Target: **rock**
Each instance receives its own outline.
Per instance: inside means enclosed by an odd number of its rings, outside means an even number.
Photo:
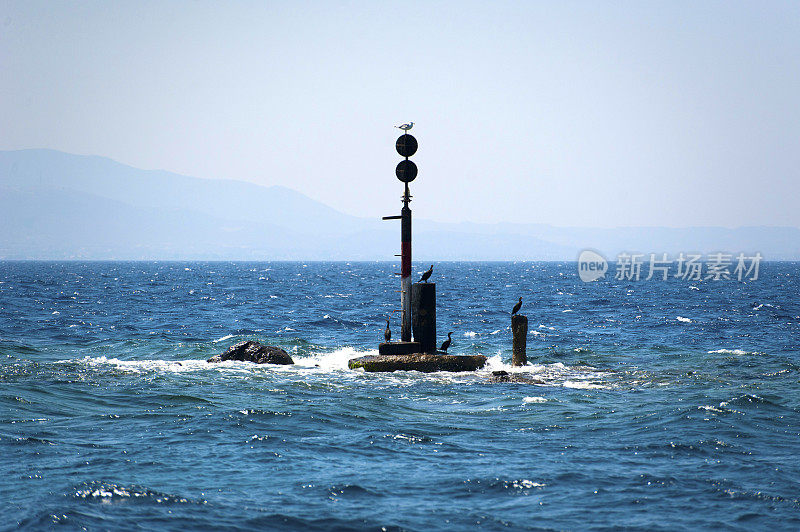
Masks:
[[[481,355],[462,356],[450,355],[440,355],[424,353],[415,353],[404,355],[372,355],[351,359],[348,364],[350,369],[361,368],[368,372],[418,371],[423,372],[429,372],[446,371],[455,372],[474,371],[483,367],[486,362],[486,357]]]
[[[489,378],[490,382],[507,382],[533,384],[545,384],[544,380],[534,377],[528,376],[523,374],[517,373],[512,374],[503,370],[493,371],[491,377]]]
[[[225,352],[220,355],[216,355],[208,359],[207,362],[220,362],[229,360],[242,361],[247,361],[259,364],[278,364],[285,365],[294,364],[293,360],[289,354],[284,350],[275,346],[266,346],[254,341],[246,341],[234,345],[228,348]]]

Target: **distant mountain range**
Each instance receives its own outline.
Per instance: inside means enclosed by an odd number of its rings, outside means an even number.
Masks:
[[[51,150],[0,151],[0,259],[175,260],[394,260],[399,248],[399,224],[347,215],[292,190],[281,186],[265,187],[240,181],[199,179],[163,171],[140,170],[103,157],[74,155]],[[800,229],[793,227],[693,227],[689,228],[633,227],[604,229],[555,227],[541,224],[504,224],[442,223],[414,219],[414,260],[575,260],[581,249],[592,248],[612,260],[619,252],[666,253],[760,252],[767,260],[800,260]]]

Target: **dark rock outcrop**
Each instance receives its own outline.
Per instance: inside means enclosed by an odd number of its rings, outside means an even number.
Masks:
[[[489,378],[490,382],[506,382],[532,384],[545,384],[545,381],[539,378],[525,375],[526,374],[514,373],[510,373],[503,370],[493,371],[491,377]]]
[[[206,362],[220,362],[229,360],[242,361],[247,361],[259,364],[280,364],[285,365],[294,364],[293,360],[289,354],[284,350],[278,347],[272,346],[266,346],[254,341],[246,341],[234,345],[230,347],[223,353],[209,358]]]
[[[455,372],[474,371],[483,367],[486,362],[486,357],[481,355],[462,356],[429,354],[425,353],[416,353],[405,355],[372,355],[351,359],[348,364],[350,369],[362,368],[368,372],[418,371],[423,372],[429,372],[446,371]]]

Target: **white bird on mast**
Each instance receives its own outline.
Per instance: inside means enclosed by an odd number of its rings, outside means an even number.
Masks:
[[[409,130],[413,127],[414,123],[415,122],[411,122],[409,123],[405,123],[399,126],[394,126],[404,131],[408,131]]]

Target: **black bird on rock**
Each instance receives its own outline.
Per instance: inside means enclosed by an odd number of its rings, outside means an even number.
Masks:
[[[431,277],[433,270],[433,265],[431,265],[429,270],[423,273],[422,278],[421,276],[420,282],[424,282],[427,283],[427,280]]]
[[[389,325],[389,319],[387,319],[386,322],[386,328],[384,332],[385,343],[386,342],[390,342],[391,338],[391,331]]]
[[[512,315],[515,315],[520,309],[522,305],[522,299],[520,296],[518,303],[514,306],[512,311]]]
[[[440,350],[446,352],[450,346],[452,341],[451,336],[454,332],[449,332],[448,335],[448,339],[444,341],[441,345]]]

